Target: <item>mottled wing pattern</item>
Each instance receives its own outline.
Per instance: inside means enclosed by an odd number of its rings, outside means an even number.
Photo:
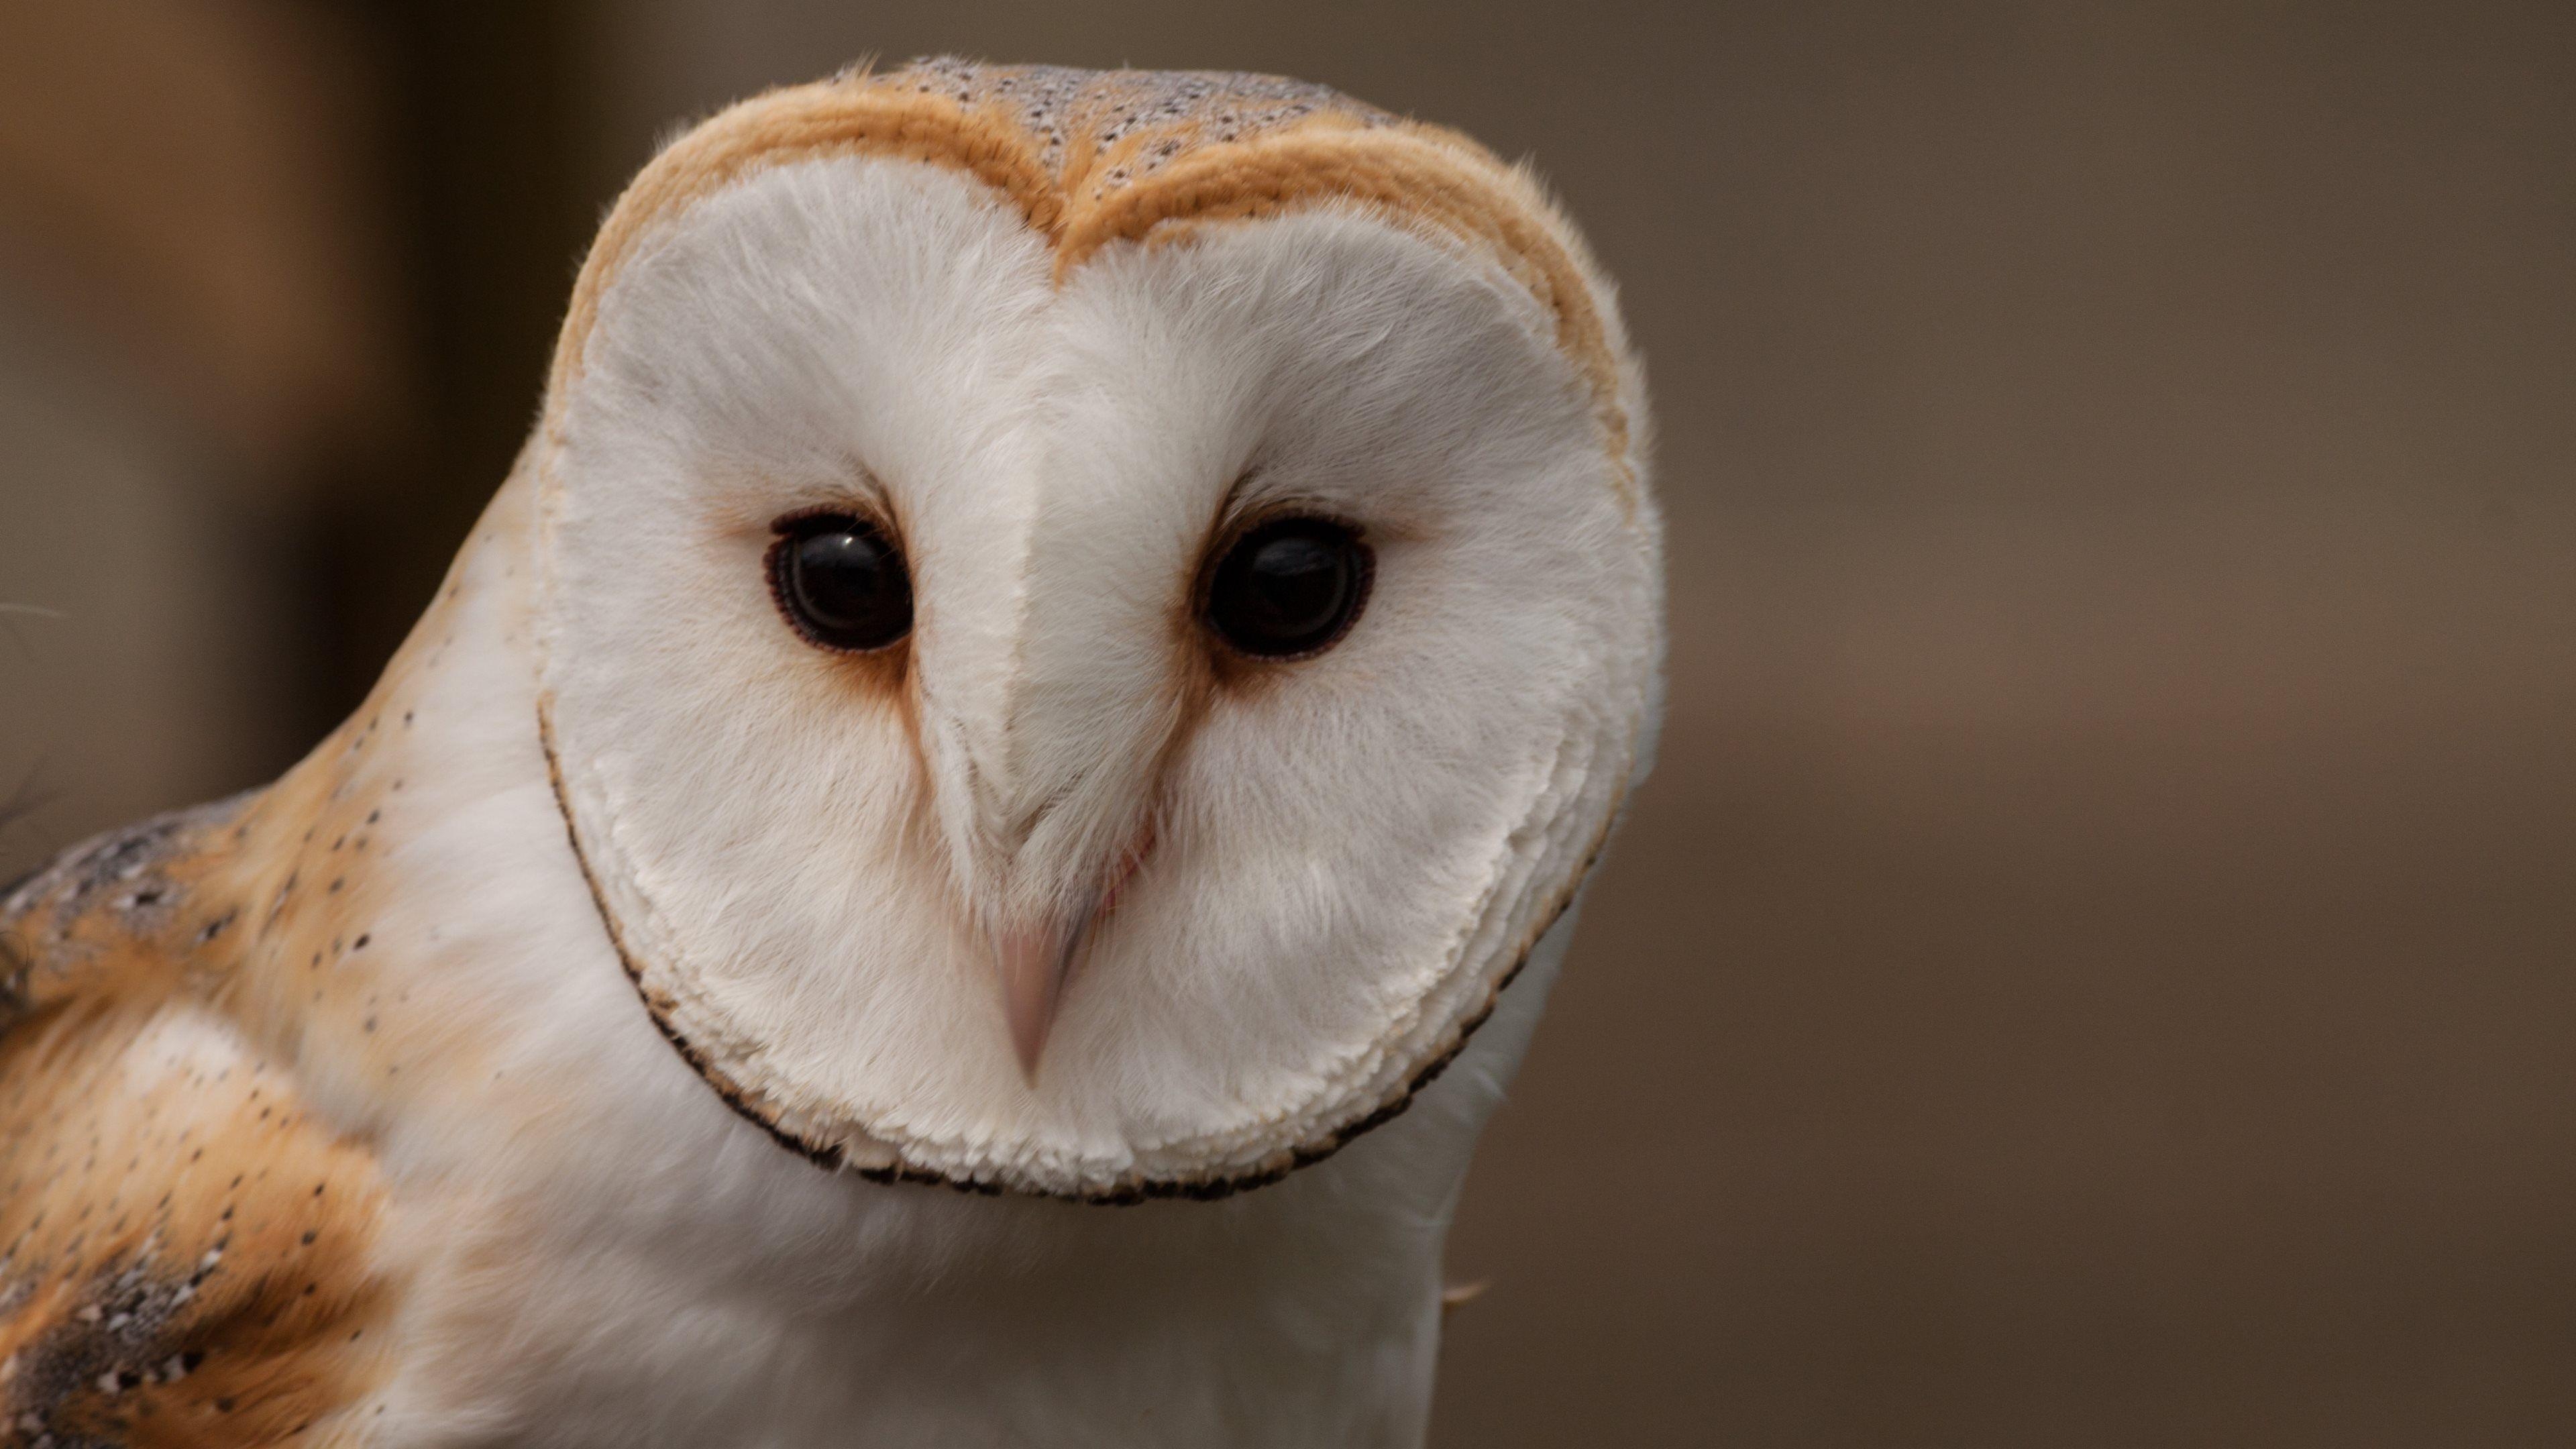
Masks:
[[[319,1123],[274,1055],[252,1042],[222,1008],[240,909],[197,887],[242,840],[242,804],[226,803],[157,820],[80,846],[0,899],[0,1444],[15,1446],[197,1446],[353,1442],[363,1436],[362,1399],[380,1374],[389,1293],[368,1262],[383,1199],[370,1152]]]

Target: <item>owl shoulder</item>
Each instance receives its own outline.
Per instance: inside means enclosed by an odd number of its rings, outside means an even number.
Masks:
[[[384,1196],[371,1149],[332,1130],[311,1112],[288,1068],[223,1010],[228,942],[252,924],[205,884],[242,845],[238,799],[159,818],[77,846],[0,897],[0,1443],[272,1442],[309,1425],[363,1440],[362,1403],[383,1367],[392,1293],[371,1259]]]

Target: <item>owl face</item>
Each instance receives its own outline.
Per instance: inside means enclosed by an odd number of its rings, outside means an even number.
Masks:
[[[1083,1198],[1220,1191],[1278,1176],[1387,1114],[1453,1054],[1572,895],[1642,757],[1660,645],[1654,526],[1624,441],[1605,431],[1603,384],[1507,249],[1359,194],[1118,237],[1074,256],[1082,190],[1049,212],[969,165],[880,146],[754,141],[712,184],[668,187],[623,250],[586,273],[540,440],[543,717],[558,796],[604,917],[656,1020],[727,1099],[804,1149],[872,1172]],[[971,122],[992,111],[934,97]]]

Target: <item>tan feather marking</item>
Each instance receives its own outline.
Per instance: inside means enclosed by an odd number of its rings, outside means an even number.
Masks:
[[[1083,210],[1058,240],[1058,274],[1064,275],[1109,243],[1142,240],[1165,225],[1261,217],[1333,200],[1355,203],[1462,238],[1493,253],[1557,319],[1558,344],[1583,370],[1610,456],[1618,462],[1623,501],[1634,509],[1634,476],[1628,464],[1628,422],[1618,394],[1619,374],[1602,317],[1564,231],[1533,187],[1460,135],[1424,126],[1361,131],[1320,119],[1292,133],[1200,149],[1173,161],[1150,180],[1124,189]]]
[[[1030,153],[1022,133],[1001,115],[966,108],[945,95],[923,96],[886,88],[815,85],[774,93],[718,114],[656,157],[627,189],[605,223],[577,279],[553,366],[550,394],[560,397],[579,368],[582,349],[607,282],[657,224],[759,167],[845,154],[898,156],[959,168],[1002,193],[1020,208],[1032,227],[1051,235],[1060,217],[1061,201],[1051,178]]]
[[[228,976],[242,913],[210,884],[242,828],[237,805],[144,826],[68,856],[0,910],[0,948],[27,984],[15,1022],[0,1024],[0,1441],[169,1446],[256,1444],[347,1428],[341,1417],[381,1378],[388,1285],[370,1257],[384,1198],[369,1153],[313,1118],[288,1075],[197,994]]]
[[[467,1083],[487,1083],[495,1069],[477,1034],[460,1031],[453,1015],[413,996],[422,979],[393,969],[423,945],[386,923],[386,911],[401,886],[386,867],[423,822],[413,803],[414,730],[435,724],[429,697],[456,636],[466,568],[523,521],[524,490],[506,488],[460,554],[440,592],[358,711],[293,769],[246,804],[234,828],[239,835],[204,890],[239,902],[244,927],[218,1000],[251,1040],[281,1057],[324,1066],[336,1082],[363,1081],[366,1117],[343,1124],[353,1131],[409,1111],[444,1111]]]
[[[1481,1279],[1469,1283],[1444,1287],[1440,1294],[1441,1314],[1444,1322],[1459,1310],[1483,1297],[1491,1288],[1491,1279]]]
[[[1633,520],[1639,504],[1620,366],[1579,239],[1533,182],[1460,133],[1399,119],[1323,88],[1273,77],[1164,72],[1082,72],[1040,67],[987,67],[945,59],[770,92],[717,114],[653,159],[619,200],[583,265],[558,343],[549,390],[550,419],[578,374],[602,293],[651,233],[695,203],[760,168],[835,155],[892,155],[959,169],[999,191],[1056,250],[1058,280],[1109,244],[1146,241],[1160,229],[1267,216],[1334,201],[1356,204],[1459,240],[1497,258],[1556,319],[1557,342],[1586,380],[1619,495]]]

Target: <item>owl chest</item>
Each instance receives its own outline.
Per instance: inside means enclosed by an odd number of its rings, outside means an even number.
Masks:
[[[393,1390],[390,1444],[747,1445],[1418,1445],[1427,1413],[1438,1332],[1436,1249],[1364,1223],[1299,1221],[1308,1203],[1165,1204],[1109,1209],[827,1178],[773,1150],[806,1177],[707,1187],[704,1209],[488,1241],[455,1255],[420,1284],[411,1361]]]

